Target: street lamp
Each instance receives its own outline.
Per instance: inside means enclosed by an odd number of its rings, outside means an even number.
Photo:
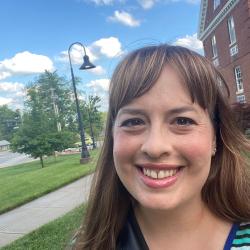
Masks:
[[[80,110],[79,103],[76,90],[75,78],[74,75],[73,70],[70,53],[71,49],[74,45],[79,45],[83,48],[84,54],[83,59],[83,63],[81,67],[78,69],[83,70],[85,70],[93,68],[95,68],[95,64],[94,66],[89,60],[89,57],[87,56],[85,48],[82,43],[78,42],[74,42],[76,43],[73,43],[69,46],[68,53],[70,65],[71,74],[73,87],[75,98],[77,113],[78,117],[79,129],[81,140],[82,145],[81,146],[81,156],[80,163],[83,164],[89,161],[89,156],[90,156],[86,145],[85,138],[85,134],[84,130],[83,123]]]

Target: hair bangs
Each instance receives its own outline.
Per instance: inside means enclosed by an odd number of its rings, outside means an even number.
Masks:
[[[128,55],[117,67],[115,71],[111,80],[110,89],[110,107],[111,115],[114,120],[120,108],[131,102],[135,98],[142,96],[146,92],[152,87],[159,77],[164,66],[167,62],[168,59],[167,54],[167,46],[151,46],[146,49],[140,49]]]

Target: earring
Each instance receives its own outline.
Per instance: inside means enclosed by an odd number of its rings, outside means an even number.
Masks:
[[[213,157],[215,155],[217,150],[216,146],[215,146],[212,152]]]

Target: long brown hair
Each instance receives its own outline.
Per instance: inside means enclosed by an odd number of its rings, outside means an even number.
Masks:
[[[127,213],[132,201],[131,197],[120,181],[115,170],[113,158],[113,144],[112,127],[119,109],[146,92],[155,84],[165,66],[169,65],[174,68],[181,78],[193,101],[199,104],[202,108],[207,110],[214,125],[217,141],[217,153],[213,158],[208,178],[202,190],[202,199],[214,213],[227,220],[234,221],[250,220],[250,175],[246,154],[250,148],[247,140],[237,127],[234,121],[230,107],[227,101],[228,89],[221,75],[207,59],[194,52],[182,47],[163,44],[141,48],[127,55],[116,68],[113,74],[110,85],[109,110],[107,120],[105,140],[100,155],[93,181],[85,219],[76,241],[75,249],[87,249],[100,250],[115,249],[117,238],[126,218]]]

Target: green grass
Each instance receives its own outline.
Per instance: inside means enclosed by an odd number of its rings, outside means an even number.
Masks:
[[[59,188],[84,176],[88,174],[94,170],[98,152],[97,150],[91,152],[91,160],[89,163],[82,165],[79,164],[80,154],[72,155],[68,155],[57,157],[56,162],[53,156],[45,159],[45,167],[41,168],[40,162],[36,161],[16,166],[0,169],[0,214],[5,212],[30,201],[43,195]]]
[[[72,237],[76,231],[79,227],[83,217],[84,213],[84,206],[82,205],[63,216],[47,224],[25,236],[0,249],[3,250],[60,250],[64,249],[71,244]]]

